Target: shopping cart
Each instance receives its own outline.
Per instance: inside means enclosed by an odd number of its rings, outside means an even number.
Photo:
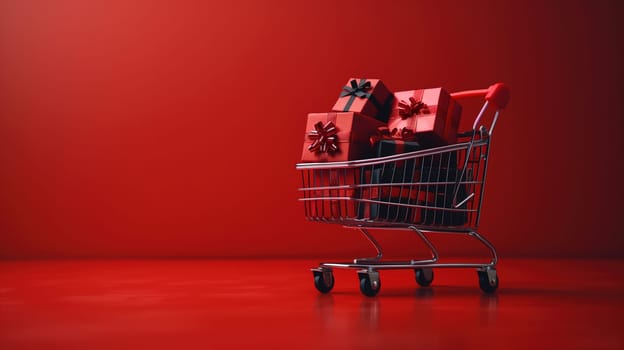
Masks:
[[[357,258],[350,262],[324,262],[312,270],[316,289],[327,294],[334,286],[333,268],[357,269],[361,292],[367,296],[375,296],[381,288],[379,269],[414,269],[417,284],[428,287],[433,281],[433,268],[476,268],[480,287],[485,293],[494,293],[499,283],[496,267],[498,258],[494,246],[477,232],[485,186],[488,158],[493,131],[501,111],[506,105],[510,97],[509,88],[498,82],[487,89],[466,91],[450,94],[455,99],[475,97],[484,97],[485,101],[473,124],[472,130],[458,135],[458,142],[451,145],[377,158],[340,162],[318,163],[300,163],[295,166],[301,173],[303,186],[299,189],[303,194],[304,211],[308,220],[341,225],[359,230],[376,249],[377,255],[373,257]],[[472,237],[484,245],[492,255],[489,263],[440,263],[437,249],[428,237],[428,233],[444,233]],[[403,230],[414,232],[431,251],[431,259],[400,261],[384,261],[381,247],[371,233],[370,229]],[[493,111],[493,116],[489,129],[480,124],[481,118]]]

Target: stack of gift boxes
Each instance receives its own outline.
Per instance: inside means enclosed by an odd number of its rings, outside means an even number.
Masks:
[[[382,157],[455,143],[462,109],[443,88],[436,88],[404,91],[392,93],[380,79],[350,79],[343,88],[331,112],[308,114],[301,162],[335,162]],[[434,186],[422,186],[416,190],[409,186],[383,186],[384,183],[403,183],[449,181],[448,175],[457,171],[449,171],[448,167],[456,167],[457,160],[454,154],[445,154],[436,158],[430,157],[392,162],[393,166],[342,168],[316,172],[312,181],[316,187],[337,188],[317,195],[324,197],[347,198],[358,198],[352,206],[345,205],[343,200],[329,201],[329,207],[314,205],[311,216],[344,217],[354,217],[366,220],[377,220],[429,224],[459,225],[465,222],[465,215],[448,215],[443,219],[433,211],[417,210],[408,206],[387,205],[379,203],[404,203],[448,207],[451,203],[439,203],[438,199],[446,201],[453,196],[448,194],[455,186]]]

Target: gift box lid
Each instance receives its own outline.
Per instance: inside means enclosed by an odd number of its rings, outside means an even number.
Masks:
[[[350,78],[343,87],[338,98],[331,111],[347,112],[348,111],[361,113],[386,123],[392,106],[393,94],[380,79]]]

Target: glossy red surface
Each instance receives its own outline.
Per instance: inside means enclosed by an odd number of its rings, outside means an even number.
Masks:
[[[470,270],[437,270],[433,288],[417,288],[411,271],[382,271],[383,288],[377,298],[362,297],[357,287],[355,271],[336,270],[336,286],[329,295],[321,295],[314,289],[309,268],[318,262],[303,260],[151,260],[113,261],[40,261],[0,263],[0,349],[182,348],[186,349],[259,348],[295,349],[415,349],[622,349],[624,342],[624,262],[620,260],[503,260],[499,267],[501,285],[498,293],[492,296],[483,295],[477,286],[476,272]]]

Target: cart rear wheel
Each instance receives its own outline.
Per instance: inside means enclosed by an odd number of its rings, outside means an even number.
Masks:
[[[322,293],[327,293],[331,291],[334,286],[334,279],[332,271],[313,271],[314,279],[314,284],[317,290]]]
[[[497,274],[495,270],[491,270],[490,273],[494,276],[489,276],[487,270],[478,270],[479,285],[483,292],[488,293],[493,293],[497,290],[499,283],[499,279]]]
[[[369,297],[373,297],[377,295],[381,287],[381,282],[379,278],[377,273],[373,274],[361,273],[357,275],[359,275],[360,285],[360,289],[363,294]]]
[[[429,268],[417,268],[419,269],[415,269],[415,278],[417,283],[421,286],[425,287],[429,286],[432,282],[434,278],[433,269]]]

